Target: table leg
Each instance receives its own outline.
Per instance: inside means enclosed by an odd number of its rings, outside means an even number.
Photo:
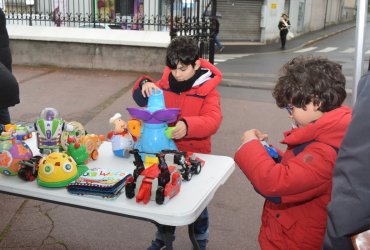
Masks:
[[[194,225],[194,223],[190,224],[188,226],[188,231],[189,237],[193,245],[193,249],[195,250],[199,250],[200,248],[195,238]]]

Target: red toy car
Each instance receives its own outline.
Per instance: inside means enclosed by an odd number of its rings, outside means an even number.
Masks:
[[[126,197],[131,199],[136,196],[136,203],[141,201],[145,204],[149,202],[149,200],[155,200],[157,204],[163,204],[169,201],[169,200],[180,192],[181,182],[181,176],[179,172],[177,172],[175,166],[167,166],[165,159],[165,154],[162,153],[156,154],[160,162],[145,169],[143,162],[137,149],[130,151],[135,157],[134,163],[136,167],[133,176],[127,179],[125,187]]]

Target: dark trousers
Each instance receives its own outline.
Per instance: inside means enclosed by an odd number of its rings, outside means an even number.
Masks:
[[[209,220],[208,211],[206,207],[194,223],[194,231],[196,240],[204,240],[208,239],[208,234]],[[164,239],[164,235],[166,232],[166,230],[173,235],[173,240],[175,236],[174,237],[176,227],[159,225],[158,227],[158,231],[156,235],[156,238],[163,241]]]
[[[280,31],[281,44],[281,48],[283,49],[285,48],[286,40],[287,35],[288,31],[287,29],[284,29]]]
[[[0,108],[0,124],[4,124],[5,125],[10,123],[11,122],[10,120],[10,116],[8,108]]]

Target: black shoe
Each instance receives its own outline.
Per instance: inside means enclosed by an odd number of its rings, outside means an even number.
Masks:
[[[198,245],[200,250],[205,250],[207,249],[207,245],[208,241],[207,239],[203,240],[197,240]]]
[[[163,241],[158,239],[154,239],[156,240],[153,240],[151,246],[148,247],[147,250],[165,250],[166,248],[166,247]]]

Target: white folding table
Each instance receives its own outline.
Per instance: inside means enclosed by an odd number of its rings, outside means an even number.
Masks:
[[[149,221],[157,225],[178,226],[183,226],[187,225],[189,230],[189,236],[195,248],[198,248],[194,235],[194,222],[210,202],[218,188],[225,183],[235,168],[235,164],[232,158],[225,156],[221,156],[201,154],[196,154],[205,161],[205,165],[199,175],[195,175],[189,182],[185,181],[182,182],[180,193],[174,197],[165,204],[159,205],[152,201],[145,205],[142,203],[136,203],[135,198],[129,200],[123,192],[116,200],[107,200],[73,195],[67,192],[66,188],[47,188],[39,186],[36,181],[28,182],[22,180],[16,176],[10,176],[0,175],[0,192],[13,195],[71,206],[138,219]],[[117,157],[113,155],[110,142],[104,142],[99,149],[99,156],[97,160],[88,162],[88,168],[120,169],[128,173],[132,173],[134,169],[133,160],[133,156],[127,159]],[[35,141],[34,137],[26,141],[35,155],[39,154]],[[171,249],[173,244],[167,241],[167,249]]]

